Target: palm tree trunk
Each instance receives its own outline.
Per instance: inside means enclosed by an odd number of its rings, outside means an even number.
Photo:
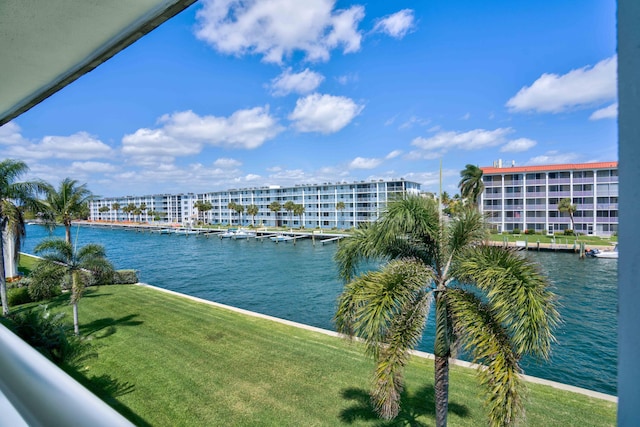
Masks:
[[[67,243],[71,244],[71,223],[65,223],[65,239]]]
[[[77,296],[78,288],[77,290],[78,284],[78,277],[79,271],[72,271],[72,293],[71,298],[73,310],[74,333],[77,337],[79,334],[78,305],[77,304],[78,294]]]
[[[77,337],[79,334],[79,328],[78,311],[78,307],[77,302],[76,302],[72,304],[73,312],[74,332],[74,333]]]
[[[439,289],[436,293],[435,297],[436,309],[436,317],[435,321],[436,327],[436,332],[434,349],[435,363],[435,399],[436,421],[436,427],[446,427],[447,423],[448,403],[449,365],[450,347],[448,317],[444,289]]]
[[[435,356],[435,391],[436,413],[436,427],[446,427],[447,423],[448,403],[449,368],[449,360],[448,356],[443,357]]]
[[[3,316],[7,316],[9,313],[5,273],[4,254],[4,226],[1,226],[0,229],[0,297],[2,304],[2,308]]]

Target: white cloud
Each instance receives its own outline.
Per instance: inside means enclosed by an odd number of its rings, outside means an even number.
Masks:
[[[506,106],[513,112],[535,111],[541,113],[557,113],[576,108],[583,108],[604,103],[615,99],[617,94],[616,80],[617,62],[618,57],[614,56],[601,61],[592,67],[587,66],[573,70],[563,75],[545,73],[530,86],[522,88],[515,96],[508,100]]]
[[[342,129],[347,125],[363,110],[364,106],[357,104],[349,98],[339,96],[325,95],[321,95],[316,93],[297,100],[295,110],[287,117],[292,121],[295,128],[302,132],[319,132],[325,134],[334,133]]]
[[[410,129],[411,128],[415,125],[421,126],[425,126],[429,124],[431,121],[430,119],[423,119],[415,116],[411,116],[408,120],[402,123],[399,127],[400,130]]]
[[[385,159],[389,160],[397,157],[401,155],[402,154],[402,150],[395,150],[389,153],[388,153]]]
[[[275,96],[284,96],[291,93],[306,94],[314,91],[321,83],[324,79],[324,76],[316,72],[311,71],[308,68],[299,73],[292,73],[290,67],[271,81],[272,94]]]
[[[411,144],[419,148],[421,151],[409,153],[409,157],[414,159],[417,158],[434,159],[440,157],[450,149],[476,150],[499,145],[505,142],[506,136],[514,131],[510,128],[498,128],[491,131],[483,129],[475,129],[467,132],[445,131],[441,131],[431,137],[427,138],[419,137],[414,139]]]
[[[399,39],[403,38],[414,26],[414,19],[413,10],[409,9],[405,9],[393,14],[385,17],[377,21],[372,31],[384,33],[392,37]]]
[[[575,153],[561,153],[556,150],[552,150],[545,153],[545,154],[534,157],[529,160],[526,164],[532,165],[555,164],[561,164],[572,163],[578,160],[579,156]]]
[[[244,0],[204,0],[196,15],[197,23],[196,36],[220,52],[233,55],[256,54],[262,55],[265,62],[282,63],[283,57],[290,57],[295,51],[303,52],[309,61],[328,61],[331,50],[341,47],[344,53],[359,51],[362,35],[358,28],[359,22],[364,18],[364,8],[358,5],[352,6],[348,9],[334,10],[335,0]]]
[[[113,172],[118,169],[112,164],[103,162],[87,161],[85,162],[72,162],[71,166],[71,170],[80,172],[89,173],[104,173]]]
[[[367,158],[357,157],[349,163],[349,169],[372,169],[378,166],[382,163],[382,159],[372,158]]]
[[[8,145],[27,144],[28,142],[21,134],[21,129],[17,123],[11,121],[0,127],[0,144],[4,145]]]
[[[251,182],[256,181],[262,178],[260,175],[254,174],[248,174],[244,177],[244,181],[247,182]]]
[[[33,143],[28,143],[23,138],[21,144],[17,145],[9,145],[4,155],[8,157],[23,159],[56,159],[87,160],[95,158],[108,157],[112,155],[113,151],[110,147],[86,132],[78,132],[69,136],[44,136],[41,141]]]
[[[521,138],[509,141],[508,143],[501,147],[500,152],[521,152],[526,151],[535,146],[537,143],[536,141],[526,138]]]
[[[469,112],[468,112],[462,116],[461,119],[462,120],[468,120],[471,116]]]
[[[613,119],[617,118],[618,112],[618,103],[614,103],[606,107],[595,111],[590,115],[589,120],[596,120],[613,118]]]
[[[122,153],[136,157],[135,162],[145,162],[151,159],[163,158],[167,160],[177,157],[197,154],[207,145],[241,149],[253,149],[258,147],[268,140],[273,138],[282,131],[282,127],[277,124],[277,120],[269,114],[269,107],[256,107],[251,109],[239,110],[228,117],[206,116],[199,116],[190,110],[163,115],[158,121],[163,127],[156,129],[141,128],[132,134],[125,135],[122,140]]]
[[[342,85],[346,85],[349,83],[353,82],[357,82],[359,79],[359,77],[357,73],[351,73],[343,75],[342,75],[335,78],[338,83]]]
[[[217,158],[213,163],[213,165],[219,168],[227,169],[236,168],[242,165],[243,164],[239,161],[234,159],[228,158]]]

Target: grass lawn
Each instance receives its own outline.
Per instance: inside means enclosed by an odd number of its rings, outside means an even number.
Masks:
[[[372,362],[365,357],[360,344],[215,307],[133,284],[88,289],[79,305],[81,333],[90,339],[97,357],[86,360],[73,375],[116,409],[138,425],[169,426],[355,426],[434,425],[433,361],[413,358],[406,371],[406,387],[399,419],[388,423],[379,421],[370,409],[368,393]],[[615,426],[616,404],[540,385],[530,384],[526,402],[528,426]],[[453,366],[450,379],[449,426],[476,426],[487,425],[474,370]],[[68,311],[66,318],[72,321],[67,294],[49,302],[50,309]],[[13,310],[29,309],[25,306]]]
[[[616,235],[609,238],[594,236],[587,236],[581,235],[576,237],[574,236],[555,236],[555,243],[572,245],[577,240],[578,244],[583,241],[586,245],[609,246],[613,243],[617,243],[618,239]],[[539,235],[538,234],[532,235],[518,234],[516,235],[504,233],[506,234],[490,234],[490,240],[504,243],[505,239],[509,242],[521,241],[528,240],[529,244],[535,244],[538,240],[541,243],[550,243],[554,242],[553,236]]]

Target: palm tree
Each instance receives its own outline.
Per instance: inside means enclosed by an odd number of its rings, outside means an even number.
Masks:
[[[233,210],[235,210],[238,215],[238,226],[241,227],[242,225],[242,213],[243,213],[245,209],[243,205],[238,204],[234,204]]]
[[[131,221],[131,213],[133,213],[136,208],[135,204],[133,203],[129,203],[124,207],[121,210],[127,214],[127,220],[130,221]]]
[[[26,234],[22,207],[38,213],[41,208],[41,204],[36,198],[36,193],[43,190],[47,185],[40,181],[22,182],[15,181],[28,172],[29,168],[23,161],[7,159],[0,162],[0,299],[2,303],[4,317],[9,314],[9,309],[6,290],[5,265],[5,237],[8,241],[12,238],[13,248],[12,258],[17,262],[22,241]]]
[[[293,201],[289,200],[290,201],[285,202],[284,206],[283,206],[285,210],[289,213],[289,225],[291,228],[292,224],[292,215],[296,205]]]
[[[274,212],[275,216],[275,226],[279,228],[279,223],[278,219],[277,214],[282,208],[282,206],[278,201],[274,201],[270,203],[268,207],[270,211]]]
[[[300,228],[304,228],[304,225],[302,221],[302,215],[304,214],[305,210],[305,209],[304,205],[300,204],[295,204],[293,211],[293,214],[299,217],[300,227]]]
[[[574,235],[576,235],[575,231],[574,214],[577,210],[577,206],[571,203],[571,198],[564,198],[559,201],[557,208],[560,213],[568,213],[572,226],[572,230]]]
[[[252,226],[255,226],[255,217],[259,212],[259,208],[257,205],[253,204],[247,206],[246,211],[248,215],[251,215],[252,219]]]
[[[342,201],[340,201],[336,203],[336,210],[342,212],[346,207],[345,203]],[[336,227],[338,227],[338,223],[337,214],[336,217]]]
[[[61,277],[67,275],[71,276],[71,303],[73,307],[74,333],[79,336],[78,307],[78,303],[83,293],[86,277],[81,273],[85,270],[103,277],[113,272],[113,267],[106,258],[106,254],[104,249],[101,245],[91,244],[85,245],[76,251],[70,243],[61,239],[46,239],[34,248],[35,253],[42,256],[42,261],[46,267],[46,269],[53,277]]]
[[[112,208],[116,213],[116,223],[118,220],[118,211],[119,211],[121,206],[118,202],[112,204]]]
[[[471,203],[477,206],[478,200],[484,190],[484,186],[482,178],[484,172],[478,167],[471,164],[466,164],[465,169],[460,172],[461,179],[458,184],[462,197]]]
[[[214,206],[210,203],[211,202],[198,200],[194,203],[194,207],[197,209],[198,213],[198,218],[200,221],[200,213],[204,214],[205,212],[210,211],[213,207]],[[201,222],[202,221],[204,221],[204,216],[203,214]]]
[[[112,209],[107,206],[101,206],[98,210],[98,212],[103,213],[109,212]]]
[[[142,214],[146,212],[147,210],[147,204],[143,202],[144,203],[141,203],[139,207],[140,213],[139,222],[142,222]]]
[[[478,371],[481,383],[488,387],[487,402],[490,424],[494,426],[512,425],[523,414],[519,360],[525,353],[547,359],[553,339],[552,331],[558,321],[554,295],[548,288],[548,282],[534,263],[507,249],[482,245],[486,232],[483,216],[474,207],[466,206],[452,218],[445,221],[440,213],[437,201],[417,196],[408,196],[404,199],[391,201],[379,221],[359,229],[339,247],[335,257],[346,285],[339,299],[335,320],[338,331],[349,336],[360,336],[365,340],[367,349],[376,361],[375,382],[372,393],[372,401],[378,414],[388,420],[398,414],[402,384],[402,369],[409,357],[409,352],[421,339],[430,308],[435,303],[435,382],[436,426],[445,426],[447,421],[449,357],[454,357],[458,343],[477,362],[487,367]],[[383,261],[380,269],[355,276],[360,263],[366,260]]]
[[[69,178],[65,178],[59,185],[57,189],[52,186],[48,186],[46,193],[44,218],[46,223],[51,229],[55,228],[58,223],[62,223],[65,228],[65,237],[67,242],[71,243],[71,225],[73,220],[81,218],[86,210],[85,207],[93,197],[91,191],[87,189],[86,184],[79,185],[77,180]]]

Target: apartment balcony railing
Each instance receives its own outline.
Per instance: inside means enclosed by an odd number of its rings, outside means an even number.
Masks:
[[[595,182],[593,181],[593,177],[584,177],[582,178],[574,178],[573,181],[574,184],[582,184],[587,183],[587,184]]]
[[[529,185],[533,185],[538,184],[538,185],[542,184],[542,185],[546,184],[546,180],[544,179],[526,179],[526,184]]]
[[[482,209],[485,211],[499,211],[501,210],[501,206],[486,206]]]
[[[570,184],[571,181],[570,178],[559,178],[551,179],[551,177],[548,181],[548,184]]]
[[[79,425],[100,427],[123,426],[133,426],[130,422],[39,353],[6,328],[0,325],[0,400],[0,408],[2,408],[2,424],[14,426],[64,426]]]
[[[546,192],[542,191],[533,191],[531,192],[527,191],[526,193],[526,197],[546,197]]]
[[[490,200],[501,199],[502,197],[502,195],[498,193],[499,194],[485,194],[484,197],[485,199]]]
[[[588,190],[590,191],[574,191],[573,193],[573,197],[592,197],[593,195],[593,190]]]
[[[597,209],[600,210],[618,210],[618,203],[602,203],[604,204],[598,203],[597,205]]]
[[[571,192],[569,191],[549,191],[549,194],[548,192],[549,197],[569,197],[571,196]]]

